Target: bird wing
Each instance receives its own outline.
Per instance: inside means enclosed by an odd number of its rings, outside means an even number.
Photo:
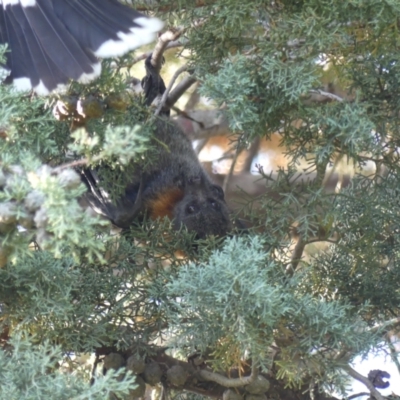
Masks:
[[[7,59],[5,69],[11,71],[6,81],[13,82],[17,89],[26,90],[33,89],[40,94],[47,94],[73,79],[86,83],[100,75],[101,67],[97,57],[109,57],[118,56],[153,40],[157,31],[163,26],[158,19],[146,17],[130,8],[112,0],[1,0],[0,21],[0,43],[8,43],[10,50],[6,55]]]

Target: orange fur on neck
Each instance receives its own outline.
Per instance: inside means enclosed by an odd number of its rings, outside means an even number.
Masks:
[[[154,220],[158,218],[162,218],[167,217],[172,219],[173,215],[173,210],[175,206],[183,197],[184,193],[181,189],[177,188],[171,188],[166,190],[160,194],[156,198],[149,201],[149,213],[150,217]]]

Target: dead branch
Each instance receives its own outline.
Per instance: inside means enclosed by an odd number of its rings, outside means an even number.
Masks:
[[[167,48],[168,44],[177,40],[180,36],[184,34],[189,27],[184,28],[172,28],[159,36],[158,40],[154,49],[152,53],[151,63],[158,73],[160,72],[162,64],[163,58],[163,54]],[[195,21],[191,24],[191,27],[198,27],[203,26],[207,19],[203,19]]]
[[[253,382],[258,376],[258,368],[253,365],[251,373],[249,376],[238,378],[229,378],[224,376],[217,373],[212,372],[208,370],[203,370],[199,371],[198,375],[202,378],[208,381],[212,381],[217,383],[225,387],[230,388],[235,388],[247,385]]]
[[[181,35],[184,31],[184,29],[178,29],[174,31],[173,30],[169,30],[160,35],[158,39],[157,43],[152,53],[151,62],[152,65],[156,70],[159,73],[161,69],[163,59],[163,55],[169,43],[177,40]]]
[[[218,109],[212,110],[193,110],[182,113],[176,118],[176,122],[181,126],[185,133],[189,135],[191,139],[196,140],[203,139],[207,139],[214,136],[222,136],[230,134],[229,124],[227,119],[222,111]]]
[[[192,110],[196,107],[200,100],[200,95],[198,90],[199,86],[199,84],[197,81],[195,87],[188,100],[184,107],[184,111],[186,112]]]
[[[172,88],[176,80],[179,76],[183,72],[187,71],[187,65],[184,65],[175,72],[168,85],[168,86],[163,94],[159,104],[155,112],[155,116],[159,115],[162,109],[166,103],[168,95]]]
[[[148,51],[148,52],[143,53],[140,55],[134,58],[133,58],[132,62],[127,65],[127,68],[129,68],[133,66],[135,64],[139,62],[144,60],[152,54],[152,51]],[[166,46],[165,50],[167,50],[173,48],[182,47],[187,44],[185,41],[185,43],[181,40],[177,40],[175,41],[169,42]]]
[[[386,321],[383,322],[383,323],[376,325],[369,329],[369,331],[374,332],[384,328],[391,329],[400,324],[400,317],[396,318],[394,318],[390,320]]]
[[[347,400],[351,400],[359,397],[365,396],[369,396],[371,394],[367,392],[361,392],[356,394],[350,395],[351,396],[347,397]]]
[[[136,4],[137,2],[130,0],[122,0],[121,3],[128,5],[133,5],[134,9],[141,12],[155,11],[163,13],[174,11],[182,9],[180,3],[176,2],[172,2],[168,5],[159,6],[159,2],[155,2],[150,0],[141,1],[142,4]],[[195,0],[193,6],[191,3],[191,7],[199,8],[208,5],[210,5],[210,1],[200,0]]]
[[[183,78],[170,93],[166,101],[166,105],[170,108],[173,106],[186,90],[195,83],[197,82],[197,79],[192,75],[190,75]]]
[[[236,149],[234,156],[232,160],[228,174],[225,177],[222,187],[223,191],[225,192],[229,182],[233,175],[236,164],[241,151],[240,149]]]
[[[55,174],[59,173],[60,172],[65,169],[72,168],[79,166],[88,164],[90,162],[88,158],[84,158],[82,159],[76,160],[60,165],[57,167],[53,169],[52,173]]]
[[[208,141],[208,139],[200,139],[198,142],[198,143],[195,148],[195,151],[198,156],[200,153],[206,145]]]
[[[242,170],[242,172],[250,172],[251,170],[252,163],[254,158],[257,154],[259,150],[261,140],[261,136],[257,136],[252,142],[248,150],[248,153],[245,160]]]
[[[305,242],[300,235],[293,251],[291,259],[290,270],[290,274],[293,274],[295,270],[296,270],[301,259],[307,242]]]
[[[309,93],[310,94],[305,101],[306,103],[310,102],[310,103],[314,102],[318,102],[335,101],[342,102],[345,100],[339,96],[332,93],[321,90],[317,89],[319,90],[310,90]]]

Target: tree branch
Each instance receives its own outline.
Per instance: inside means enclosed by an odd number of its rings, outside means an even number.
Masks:
[[[174,84],[179,75],[184,72],[187,71],[187,65],[184,65],[175,72],[168,85],[168,86],[163,94],[159,104],[155,112],[156,116],[160,114],[161,111],[166,103],[168,97],[168,93],[171,91],[172,87]]]
[[[258,368],[254,366],[252,368],[251,375],[245,377],[237,378],[229,378],[224,376],[207,370],[203,370],[199,371],[198,375],[202,378],[208,381],[212,381],[217,383],[227,388],[235,388],[247,385],[253,382],[258,376]]]
[[[164,51],[166,50],[169,43],[175,41],[180,37],[183,32],[183,29],[179,29],[175,31],[169,30],[160,35],[158,39],[157,43],[152,53],[151,62],[152,65],[156,70],[159,73],[161,69]]]
[[[152,51],[150,51],[143,53],[133,58],[132,62],[127,65],[127,67],[128,69],[137,63],[144,60],[152,54]],[[184,43],[180,40],[175,40],[177,41],[172,41],[167,44],[165,48],[165,50],[172,49],[170,48],[175,48],[184,46],[186,43],[187,42]]]
[[[394,318],[390,320],[384,322],[369,329],[370,332],[374,332],[380,330],[378,329],[387,328],[392,328],[397,325],[400,324],[400,317],[396,318]]]
[[[311,96],[307,99],[308,101],[315,102],[322,102],[328,100],[332,100],[340,102],[344,102],[344,99],[332,93],[324,91],[317,89],[319,90],[310,90],[309,92]],[[322,97],[317,97],[320,96]]]
[[[239,155],[241,151],[238,149],[236,149],[228,174],[225,177],[222,187],[223,191],[225,192],[229,182],[233,175],[234,171]]]
[[[63,164],[59,165],[59,166],[54,168],[53,170],[53,174],[56,174],[60,172],[65,169],[72,168],[76,167],[77,166],[85,165],[89,163],[89,159],[87,158],[84,158],[76,160]]]
[[[378,390],[376,390],[371,381],[366,377],[360,374],[356,371],[350,366],[349,365],[345,367],[343,367],[350,376],[364,384],[368,389],[373,397],[377,400],[384,400],[384,398],[380,393]]]
[[[183,78],[170,93],[166,101],[166,105],[171,108],[187,89],[195,83],[197,82],[197,79],[192,75],[190,75]]]
[[[306,245],[308,243],[303,240],[301,235],[300,235],[293,251],[291,259],[291,267],[290,269],[292,274],[295,270],[296,270],[300,261]]]
[[[188,27],[184,28],[172,28],[159,36],[157,43],[152,53],[151,62],[152,65],[156,70],[159,73],[161,69],[163,58],[163,54],[167,48],[169,43],[176,41],[181,35],[185,33]],[[193,27],[197,27],[201,26],[205,23],[206,19],[201,19],[193,22],[191,25]]]
[[[181,12],[182,8],[180,3],[176,2],[172,2],[169,4],[160,6],[158,2],[151,1],[147,0],[143,1],[143,0],[138,4],[134,4],[134,9],[141,12],[156,11],[161,13],[165,13],[180,10]],[[207,5],[210,5],[210,1],[200,0],[195,0],[191,6],[197,8],[203,7]],[[122,0],[122,3],[128,5],[132,6],[132,3],[138,3],[131,0]]]
[[[368,396],[371,394],[367,392],[361,392],[356,394],[350,395],[351,396],[347,397],[347,400],[351,400],[362,396]]]

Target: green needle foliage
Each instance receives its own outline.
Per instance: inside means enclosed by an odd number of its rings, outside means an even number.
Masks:
[[[45,341],[36,346],[21,335],[16,335],[9,343],[13,351],[0,351],[0,360],[1,364],[0,371],[2,378],[1,397],[15,400],[28,400],[48,398],[64,400],[103,399],[111,394],[126,395],[130,388],[134,386],[134,379],[130,376],[119,382],[117,373],[109,374],[96,380],[92,386],[88,386],[83,373],[79,375],[65,374],[58,372],[57,361],[62,358],[61,350]]]
[[[133,54],[104,63],[102,77],[86,86],[71,82],[67,96],[96,106],[81,130],[77,118],[56,116],[55,109],[74,100],[53,97],[42,99],[0,85],[0,399],[117,399],[142,397],[137,391],[147,374],[132,369],[135,379],[123,369],[132,354],[144,360],[147,366],[159,363],[163,387],[178,397],[205,396],[227,400],[337,399],[333,393],[348,396],[349,364],[358,356],[381,348],[388,339],[398,337],[400,302],[400,152],[400,3],[396,0],[284,0],[278,1],[244,0],[133,2],[183,29],[183,54],[201,84],[200,93],[221,107],[240,150],[257,138],[279,134],[282,151],[288,156],[288,166],[270,173],[261,169],[259,179],[267,189],[255,198],[244,193],[237,213],[249,228],[243,235],[197,240],[185,230],[172,231],[170,221],[137,221],[129,230],[115,235],[107,221],[85,209],[81,199],[86,190],[79,177],[80,168],[93,167],[100,171],[113,200],[121,194],[131,174],[157,159],[152,147],[152,118],[139,97],[126,93],[127,67],[134,62]],[[234,380],[249,376],[253,366],[270,383],[258,392]],[[171,384],[170,367],[183,366],[190,377],[184,384]],[[109,353],[123,355],[124,362],[103,374]],[[80,354],[95,354],[96,371],[78,364]],[[340,175],[336,187],[328,186],[332,176]],[[394,347],[391,359],[399,365]],[[189,356],[195,354],[202,360],[197,363]],[[346,172],[339,171],[339,165],[346,165]]]

